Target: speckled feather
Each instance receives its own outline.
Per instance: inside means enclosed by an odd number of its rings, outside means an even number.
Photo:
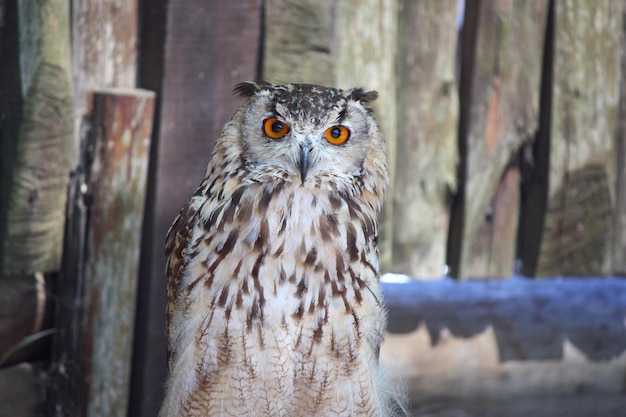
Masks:
[[[208,166],[205,179],[177,217],[167,236],[168,318],[168,355],[169,377],[161,417],[195,416],[390,416],[393,406],[378,369],[378,350],[384,334],[385,316],[378,276],[377,219],[388,182],[385,155],[385,143],[372,116],[369,103],[377,94],[359,89],[345,91],[312,85],[293,84],[278,86],[262,83],[242,83],[234,90],[248,100],[224,128]],[[269,117],[277,117],[291,127],[288,135],[276,141],[263,134],[262,122]],[[341,146],[332,145],[324,139],[324,130],[339,123],[352,131],[349,140]],[[304,182],[300,167],[303,149],[309,150],[310,165]]]

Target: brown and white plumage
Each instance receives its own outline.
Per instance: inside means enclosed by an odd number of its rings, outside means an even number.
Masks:
[[[390,398],[382,384],[377,358],[385,327],[385,315],[378,276],[377,219],[388,182],[384,142],[368,104],[377,94],[359,89],[345,91],[312,85],[290,84],[278,87],[264,82],[239,84],[235,91],[248,99],[222,132],[208,166],[205,179],[175,221],[168,234],[167,242],[169,378],[160,417],[199,416],[382,416],[393,412]],[[325,137],[328,129],[339,126],[348,129],[349,137],[344,144],[333,144]],[[282,137],[273,139],[263,129],[268,118],[279,122],[271,127]]]

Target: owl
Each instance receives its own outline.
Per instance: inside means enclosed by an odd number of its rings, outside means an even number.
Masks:
[[[224,127],[209,162],[204,180],[178,215],[168,233],[166,246],[168,287],[167,319],[168,379],[160,417],[257,416],[391,416],[396,406],[378,363],[379,346],[383,338],[386,320],[379,280],[379,258],[377,248],[377,219],[388,183],[384,140],[374,119],[370,105],[378,93],[361,89],[342,90],[307,84],[272,85],[265,82],[238,83],[234,92],[246,99],[245,104]]]

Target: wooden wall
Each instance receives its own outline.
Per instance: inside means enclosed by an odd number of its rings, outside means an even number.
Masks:
[[[392,187],[385,203],[380,242],[384,270],[430,281],[437,311],[456,308],[456,294],[475,288],[475,303],[502,306],[507,298],[491,299],[492,280],[451,286],[440,278],[446,273],[460,282],[523,275],[530,277],[626,275],[626,105],[625,0],[586,1],[424,0],[245,0],[234,2],[211,0],[78,0],[0,0],[0,300],[10,286],[34,310],[19,319],[34,323],[29,332],[19,333],[9,311],[0,309],[0,330],[10,328],[12,343],[0,344],[0,357],[33,334],[39,335],[36,353],[13,353],[9,362],[0,361],[0,375],[23,375],[25,386],[38,387],[67,373],[74,383],[51,388],[66,415],[157,415],[165,378],[163,240],[171,221],[202,178],[215,138],[242,101],[230,93],[237,82],[260,78],[275,82],[310,82],[343,87],[361,86],[380,91],[374,112],[387,140]],[[76,258],[78,248],[91,245],[80,239],[72,242],[66,235],[87,220],[66,221],[66,215],[91,209],[70,186],[77,186],[87,138],[95,140],[93,91],[115,87],[128,90],[106,90],[117,109],[130,93],[134,113],[155,104],[150,146],[142,150],[144,164],[135,179],[145,183],[127,218],[134,218],[133,236],[142,238],[127,266],[139,274],[113,285],[117,300],[136,300],[125,307],[124,320],[111,327],[103,326],[116,302],[87,297],[109,286],[99,275],[80,279],[90,261]],[[471,326],[461,314],[426,334],[423,327],[388,337],[387,355],[406,365],[411,391],[419,401],[430,403],[415,372],[436,376],[440,361],[459,363],[440,384],[443,390],[460,388],[454,382],[483,373],[507,374],[507,367],[465,367],[457,360],[474,351],[496,364],[506,345],[496,334],[454,332],[450,351],[442,343],[447,328]],[[88,344],[71,352],[92,358],[72,369],[61,343],[98,343],[117,336],[125,341],[115,369],[131,369],[130,350],[132,345],[132,374],[107,372]],[[389,287],[392,327],[419,310]],[[515,358],[521,361],[515,377],[529,383],[538,375],[525,358]],[[549,328],[532,326],[530,317],[511,338],[549,333]],[[94,371],[95,386],[75,385],[82,366]],[[22,409],[23,415],[41,415],[45,406],[42,397]],[[529,289],[503,279],[504,290],[521,291],[520,299],[533,298]],[[103,385],[116,386],[118,402],[97,393]],[[512,320],[494,306],[489,323]],[[564,372],[547,392],[558,394],[560,382],[568,387]],[[478,334],[489,339],[478,347],[464,344]],[[605,304],[618,307],[622,299],[607,292]],[[612,326],[605,337],[619,336],[624,329]],[[63,403],[63,398],[78,393],[78,403]],[[555,309],[565,308],[555,295],[551,302]],[[50,341],[54,332],[54,353],[50,362]],[[581,286],[591,297],[598,288]],[[415,296],[415,302],[430,306],[429,301]],[[433,414],[460,411],[421,410]],[[623,361],[612,364],[625,373]],[[61,299],[54,315],[52,300]],[[584,356],[594,367],[598,358]],[[522,382],[516,389],[522,392],[529,387]],[[80,300],[79,309],[65,308]],[[127,326],[135,318],[134,334]]]
[[[384,101],[378,104],[378,119],[387,137],[394,186],[386,210],[383,246],[386,269],[426,278],[440,278],[447,262],[451,275],[459,278],[507,276],[520,269],[528,276],[622,273],[625,267],[611,260],[623,245],[607,225],[620,223],[617,177],[615,152],[618,145],[618,97],[621,86],[622,4],[618,0],[597,6],[545,1],[528,2],[468,1],[465,6],[465,26],[461,34],[460,60],[455,60],[457,49],[457,2],[385,2],[383,9],[378,2],[343,2],[336,6],[317,3],[266,2],[267,33],[264,39],[263,76],[274,81],[313,79],[341,86],[363,83],[380,90]],[[589,199],[605,202],[571,216],[562,204],[572,208]],[[583,197],[575,192],[579,181],[598,185],[597,191]],[[272,22],[284,18],[298,22],[298,12],[310,16],[284,30]],[[590,175],[575,176],[569,171],[576,165],[591,166]],[[579,31],[581,27],[591,28],[591,20],[604,22],[595,31]],[[575,198],[559,186],[573,181]],[[460,104],[456,102],[457,85],[460,90]],[[555,8],[548,28],[549,10]],[[580,138],[563,130],[566,126]],[[588,220],[601,218],[597,225]],[[459,65],[458,83],[454,75]],[[595,107],[585,105],[591,99]],[[577,245],[575,253],[567,250]]]
[[[623,274],[623,265],[583,262],[576,267],[567,259],[559,258],[564,272],[542,270],[539,251],[544,245],[543,223],[549,223],[549,178],[565,174],[549,158],[565,158],[550,150],[556,133],[553,119],[569,107],[555,107],[557,65],[562,65],[559,46],[574,42],[560,39],[564,27],[559,18],[578,6],[565,1],[506,2],[502,1],[467,1],[463,13],[465,24],[459,34],[457,23],[459,2],[369,1],[306,1],[272,0],[262,3],[241,3],[258,25],[248,22],[233,32],[242,42],[237,60],[223,59],[216,69],[209,58],[194,53],[188,58],[189,74],[210,70],[227,81],[229,73],[246,74],[230,67],[236,62],[247,63],[247,77],[263,78],[275,82],[314,82],[343,87],[362,85],[380,91],[375,113],[387,137],[393,185],[386,204],[381,249],[386,270],[432,280],[436,289],[447,281],[438,281],[448,266],[450,274],[458,279],[507,277],[522,272],[529,276],[560,275]],[[162,337],[159,296],[163,297],[161,244],[156,238],[163,235],[176,211],[195,187],[208,158],[209,145],[199,150],[193,146],[205,146],[206,130],[199,123],[214,123],[210,129],[217,129],[230,115],[206,113],[208,119],[192,119],[192,124],[159,137],[168,158],[158,161],[164,172],[156,182],[158,188],[175,180],[179,190],[168,186],[167,199],[154,207],[160,213],[149,242],[153,256],[150,270],[142,269],[152,291],[141,301],[147,321],[157,316],[156,327],[144,321],[137,328],[149,335],[139,357],[137,380],[142,390],[135,393],[145,415],[156,412],[161,386],[155,386],[154,377],[165,372],[152,363],[156,356],[163,357],[162,347],[152,345]],[[580,67],[590,53],[589,66],[613,69],[597,76],[621,74],[621,47],[603,46],[612,53],[586,43],[577,50]],[[406,334],[390,334],[385,355],[406,364],[423,353],[423,348]],[[603,41],[611,36],[623,46],[623,32],[613,25],[622,19],[622,2],[607,2],[608,15],[598,11],[596,28],[607,35],[596,35]],[[617,129],[616,103],[603,109],[594,123],[605,127],[604,140],[619,145],[623,140]],[[611,199],[611,221],[619,226],[625,207],[617,179],[603,180],[597,175]],[[209,99],[199,92],[213,81],[199,84],[193,77],[179,78],[186,93],[197,104]],[[582,86],[601,102],[624,88],[620,85]],[[623,253],[623,239],[602,228],[610,252]],[[178,36],[174,25],[166,33],[164,57],[176,37],[190,36],[188,30]],[[583,225],[572,223],[585,237],[594,214],[582,212]],[[519,384],[520,393],[539,374],[521,364],[520,375],[535,375]],[[485,361],[499,362],[497,338],[486,353]],[[225,87],[218,93],[227,107],[233,111],[236,105]],[[388,301],[394,322],[403,304],[393,300],[393,292]],[[449,377],[468,378],[474,368],[459,369]],[[457,352],[462,356],[470,335],[461,334]],[[597,240],[576,239],[584,248],[596,249]],[[487,282],[475,300],[479,305],[491,290]],[[616,156],[606,156],[606,176],[610,175]],[[523,321],[514,337],[522,337],[529,324]],[[581,12],[579,25],[587,27],[588,15]],[[190,144],[176,150],[168,141]],[[205,9],[185,3],[200,16]],[[494,310],[493,320],[509,320]],[[619,336],[621,329],[613,327],[609,336]],[[423,386],[412,380],[411,393]],[[558,415],[559,402],[547,412]],[[619,305],[619,298],[608,298],[611,306]],[[185,164],[176,162],[177,155],[185,155]],[[438,373],[434,364],[423,372]],[[196,49],[209,47],[189,41]],[[451,292],[449,301],[451,305],[457,300]],[[180,13],[175,1],[172,13]],[[479,368],[481,372],[491,372],[489,367]],[[506,298],[496,304],[506,307]],[[618,374],[624,364],[615,364]],[[464,292],[464,286],[452,291]]]
[[[146,0],[142,3],[143,13],[151,18],[144,20],[140,30],[143,52],[140,57],[139,85],[157,92],[159,103],[157,107],[158,121],[155,126],[151,159],[149,189],[145,211],[139,288],[138,295],[131,397],[129,416],[156,416],[162,400],[165,375],[165,318],[164,239],[173,219],[203,177],[213,145],[223,125],[233,114],[241,102],[232,95],[232,88],[238,81],[257,78],[258,52],[261,45],[259,41],[261,30],[261,1],[247,0],[232,2],[197,0],[180,0],[167,2]]]
[[[127,411],[137,289],[140,241],[154,105],[154,93],[136,89],[138,16],[138,2],[117,2],[50,0],[37,1],[11,0],[0,2],[2,13],[0,63],[0,191],[0,293],[4,302],[0,319],[0,383],[3,393],[0,408],[1,416],[76,415],[125,415]]]

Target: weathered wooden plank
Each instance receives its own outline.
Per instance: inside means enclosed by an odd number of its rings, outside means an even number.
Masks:
[[[387,364],[406,380],[411,399],[417,405],[441,407],[461,405],[468,415],[541,415],[550,416],[571,415],[556,402],[541,414],[532,413],[537,401],[557,398],[574,400],[578,397],[580,409],[593,410],[594,401],[605,397],[606,412],[574,414],[584,416],[590,415],[615,416],[616,405],[626,406],[626,399],[623,395],[623,378],[626,367],[626,329],[624,325],[624,307],[626,303],[626,280],[619,278],[583,278],[536,280],[517,278],[502,280],[475,280],[460,282],[449,279],[437,281],[416,281],[405,284],[384,284],[385,302],[389,309],[389,332],[381,349],[381,362]],[[509,402],[510,408],[504,408],[503,401]],[[500,406],[502,414],[494,413]]]
[[[396,176],[393,185],[393,232],[392,263],[394,271],[422,278],[440,278],[444,273],[449,222],[449,200],[456,187],[458,97],[455,78],[456,52],[458,33],[456,23],[458,2],[454,0],[432,2],[404,0],[399,2],[398,42],[397,115],[398,120],[397,137]]]
[[[297,82],[318,84],[331,86],[335,84],[333,46],[334,48],[334,18],[336,2],[329,0],[320,1],[312,0],[271,0],[264,2],[264,19],[265,35],[263,43],[262,78],[275,83]]]
[[[50,331],[41,333],[51,327],[52,321],[52,303],[50,295],[51,286],[42,273],[38,273],[28,276],[13,276],[0,278],[0,367],[28,360],[48,359],[50,355],[49,351],[51,336]]]
[[[387,155],[390,178],[392,182],[395,176],[396,139],[397,135],[396,108],[396,68],[398,5],[398,0],[349,0],[336,3],[335,36],[336,40],[335,57],[336,85],[341,88],[361,87],[378,91],[379,97],[374,103],[376,119],[387,142]],[[386,196],[385,206],[381,219],[381,231],[379,241],[382,268],[390,271],[392,267],[392,236],[393,230],[392,207],[392,195],[390,191]]]
[[[164,237],[175,216],[203,177],[213,145],[224,124],[241,104],[241,99],[233,96],[232,89],[237,82],[257,78],[260,73],[258,66],[261,41],[262,2],[258,0],[225,1],[183,0],[170,1],[166,4],[159,0],[151,0],[141,3],[148,18],[143,18],[141,31],[140,86],[155,90],[160,98],[160,105],[157,109],[160,119],[156,127],[150,177],[151,182],[144,222],[140,287],[138,303],[141,307],[138,311],[130,415],[148,417],[157,415],[161,404],[166,372],[165,347],[165,281]]]
[[[512,273],[516,252],[516,226],[506,222],[492,223],[501,213],[494,212],[497,206],[517,210],[513,202],[519,198],[519,188],[503,184],[499,188],[507,191],[503,197],[496,194],[501,181],[511,181],[511,177],[504,173],[515,159],[523,143],[533,140],[538,124],[540,86],[545,29],[549,2],[544,0],[528,2],[492,1],[488,2],[468,1],[466,5],[468,18],[465,23],[462,52],[463,56],[461,79],[461,106],[459,136],[461,154],[459,193],[453,207],[449,260],[452,275],[459,278],[474,277],[507,276]],[[504,217],[518,217],[504,213]],[[499,262],[490,262],[497,257]],[[504,198],[513,200],[505,203]]]
[[[621,71],[619,111],[616,142],[616,174],[617,172],[615,207],[612,224],[613,232],[613,239],[611,244],[612,250],[612,263],[614,274],[626,275],[626,53],[622,52],[626,45],[626,25],[623,24],[622,36]],[[626,0],[622,0],[622,16],[626,16]]]
[[[65,0],[49,0],[37,2],[20,0],[10,6],[15,13],[11,18],[17,22],[18,51],[8,58],[18,59],[19,63],[7,63],[14,71],[18,67],[19,77],[12,71],[7,75],[22,88],[18,90],[10,87],[8,93],[20,96],[3,98],[5,115],[13,118],[7,123],[11,126],[3,133],[0,163],[3,171],[0,189],[6,198],[0,199],[0,273],[6,275],[58,270],[60,262],[66,197],[65,192],[73,154],[73,94],[71,81],[69,37],[69,2]],[[10,104],[18,104],[19,108],[10,108]]]
[[[92,123],[99,137],[95,139],[94,156],[94,163],[89,180],[88,191],[93,199],[90,216],[85,266],[87,319],[89,324],[86,343],[91,350],[88,415],[125,416],[127,408],[140,246],[141,228],[144,208],[150,139],[155,93],[136,90],[103,90],[94,94]]]
[[[47,368],[45,363],[34,362],[36,363],[23,363],[10,367],[0,369],[0,417],[43,417],[47,416],[45,411],[46,407],[46,397],[45,392],[47,376]]]
[[[485,219],[475,238],[475,246],[487,249],[479,256],[471,258],[468,264],[469,271],[486,271],[479,276],[485,277],[489,271],[504,271],[511,273],[516,269],[515,258],[517,247],[517,235],[521,201],[520,188],[521,181],[519,168],[515,163],[511,163],[504,171],[485,214]]]
[[[67,248],[68,253],[59,284],[60,309],[58,319],[59,336],[56,343],[54,357],[56,370],[62,362],[69,377],[56,373],[53,402],[57,415],[77,416],[90,415],[125,416],[128,404],[129,384],[142,218],[144,207],[151,128],[155,94],[149,91],[132,89],[108,89],[94,92],[90,131],[85,146],[77,183],[78,191],[71,193],[79,209],[72,208],[71,213],[77,217],[68,221]]]
[[[537,276],[605,274],[620,270],[612,264],[613,226],[617,215],[615,202],[617,174],[617,150],[618,106],[620,94],[620,67],[623,50],[622,37],[622,4],[618,2],[587,3],[582,1],[559,0],[555,4],[555,28],[551,120],[549,128],[550,136],[549,148],[545,146],[549,156],[549,171],[545,178],[547,182],[547,208],[544,217],[537,220],[544,225],[529,244],[539,248],[537,258],[525,260],[534,269],[524,272]]]
[[[76,94],[76,110],[77,124],[88,111],[89,100],[88,95],[90,90],[105,87],[136,87],[137,61],[138,0],[79,0],[72,2],[72,51],[74,83]]]
[[[3,4],[2,13],[2,26],[0,31],[2,38],[0,45],[0,196],[10,196],[13,173],[13,164],[8,162],[14,160],[17,148],[19,132],[23,106],[23,98],[21,92],[21,78],[19,61],[20,47],[17,5],[17,0],[12,0]],[[6,216],[8,209],[8,198],[0,198],[0,239],[6,235],[8,225],[6,221]],[[0,243],[0,272],[3,257],[4,245]]]

